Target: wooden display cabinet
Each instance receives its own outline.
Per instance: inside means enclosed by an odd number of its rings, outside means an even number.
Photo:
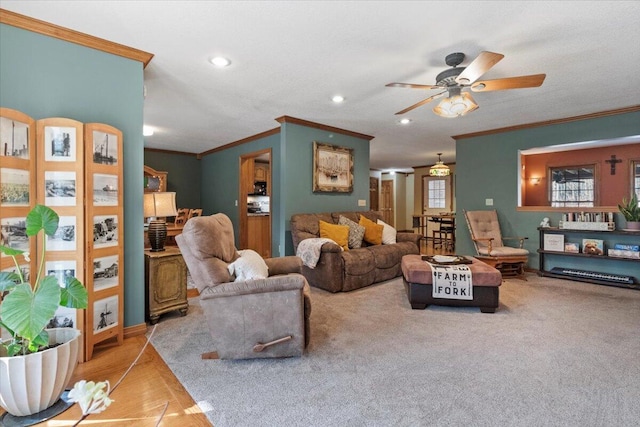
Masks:
[[[178,309],[183,317],[188,311],[187,288],[187,268],[178,248],[168,247],[163,252],[157,252],[145,251],[145,285],[146,315],[152,325],[157,323],[161,314]]]

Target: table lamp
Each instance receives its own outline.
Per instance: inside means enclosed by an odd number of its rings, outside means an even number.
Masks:
[[[164,246],[167,233],[167,227],[164,217],[173,216],[177,215],[175,199],[176,192],[153,192],[144,194],[144,217],[150,218],[148,230],[148,236],[151,247],[151,252],[165,251]]]

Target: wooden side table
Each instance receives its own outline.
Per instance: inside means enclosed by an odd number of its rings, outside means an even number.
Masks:
[[[187,268],[178,247],[166,247],[165,251],[157,252],[145,251],[145,286],[146,314],[151,324],[157,323],[161,314],[169,311],[178,310],[182,316],[186,315],[188,310],[187,289]]]

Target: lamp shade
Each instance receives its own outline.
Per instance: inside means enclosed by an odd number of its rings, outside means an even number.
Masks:
[[[449,118],[453,118],[463,116],[468,113],[477,109],[478,107],[471,95],[465,92],[466,93],[459,93],[444,99],[433,109],[434,113],[442,117]]]
[[[432,166],[429,171],[429,175],[432,176],[438,177],[439,176],[449,176],[451,172],[449,167],[443,163],[441,159],[441,154],[443,153],[437,153],[438,155],[438,160],[435,165]]]
[[[163,217],[176,216],[177,212],[175,200],[176,192],[153,192],[144,194],[144,217],[154,217],[152,218]]]

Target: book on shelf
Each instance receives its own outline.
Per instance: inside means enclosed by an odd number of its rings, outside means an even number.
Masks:
[[[577,243],[567,242],[564,245],[564,251],[567,252],[575,253],[579,253],[579,246]]]
[[[624,244],[616,243],[613,249],[620,250],[625,250],[637,252],[640,251],[640,245],[632,244]]]
[[[597,255],[604,255],[604,244],[603,240],[597,239],[582,239],[582,253],[586,254]]]
[[[608,256],[612,257],[623,258],[640,259],[640,251],[636,251],[620,249],[609,249],[608,252]]]
[[[564,251],[564,234],[557,234],[545,233],[543,240],[543,249],[550,251]]]

